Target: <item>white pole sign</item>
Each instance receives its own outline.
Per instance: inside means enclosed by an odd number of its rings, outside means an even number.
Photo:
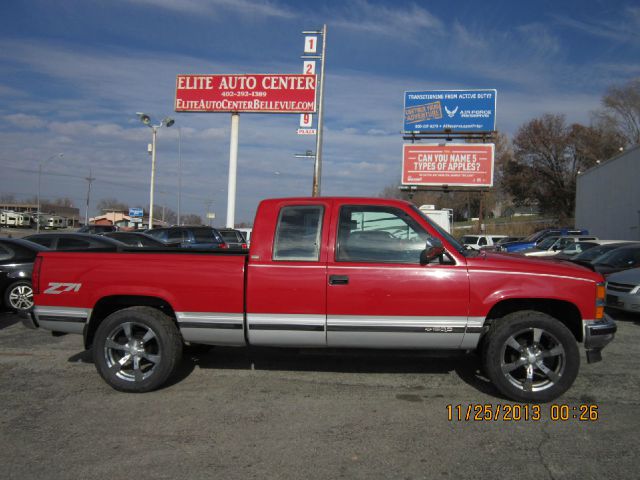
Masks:
[[[311,114],[306,113],[300,115],[300,127],[305,128],[310,128],[312,125],[313,119],[313,115]]]
[[[304,61],[303,64],[303,73],[306,74],[315,74],[316,72],[316,62],[314,61]]]
[[[306,36],[305,39],[305,43],[304,52],[305,54],[316,53],[317,51],[317,37],[315,36]]]

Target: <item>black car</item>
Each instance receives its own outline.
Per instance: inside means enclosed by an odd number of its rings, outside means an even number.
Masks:
[[[179,243],[182,248],[190,248],[219,249],[227,249],[228,247],[218,230],[211,227],[203,226],[177,226],[170,227],[150,229],[143,232],[150,235],[166,244],[171,243]]]
[[[165,248],[169,246],[179,247],[179,243],[172,244],[163,242],[146,233],[138,232],[133,232],[117,231],[115,232],[109,232],[102,235],[104,237],[111,238],[130,246],[138,247],[161,248]]]
[[[89,224],[78,229],[76,233],[82,233],[101,234],[118,231],[118,227],[111,225]]]
[[[5,306],[19,312],[29,311],[33,306],[33,292],[31,282],[31,277],[34,260],[38,252],[48,250],[47,248],[35,243],[20,239],[0,238],[0,294]]]
[[[247,249],[247,243],[243,235],[240,231],[234,229],[227,228],[223,229],[217,229],[230,249]]]
[[[572,262],[589,268],[593,268],[593,263],[600,257],[609,252],[624,246],[632,245],[632,242],[617,242],[615,243],[609,243],[603,244],[590,248],[583,252],[569,259]]]
[[[616,272],[633,268],[640,266],[640,245],[630,245],[615,249],[599,257],[594,261],[593,266],[594,270],[606,276]]]
[[[95,249],[114,249],[125,246],[122,242],[99,235],[84,233],[42,233],[27,236],[25,239],[47,247],[52,250],[72,250]]]

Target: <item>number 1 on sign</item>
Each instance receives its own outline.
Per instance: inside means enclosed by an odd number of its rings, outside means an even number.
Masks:
[[[317,51],[317,37],[315,36],[306,36],[305,39],[305,44],[304,53],[316,53]]]

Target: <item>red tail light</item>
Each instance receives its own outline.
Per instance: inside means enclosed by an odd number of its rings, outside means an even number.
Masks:
[[[40,276],[40,270],[42,262],[42,257],[38,255],[34,261],[32,273],[31,278],[32,285],[32,289],[34,294],[39,294],[40,292],[39,284]]]
[[[225,243],[221,243],[219,246],[219,248],[223,249],[227,249],[230,247]]]
[[[241,248],[243,249],[247,249],[248,247],[246,243],[242,243]]]

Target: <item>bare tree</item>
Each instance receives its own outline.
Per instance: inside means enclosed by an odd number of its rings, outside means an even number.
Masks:
[[[556,215],[561,219],[571,218],[574,214],[576,181],[578,173],[615,154],[617,148],[610,131],[604,131],[595,126],[568,125],[563,115],[546,114],[521,126],[513,140],[514,150],[514,158],[506,163],[503,169],[503,188],[516,199],[516,203],[525,204],[530,201],[537,201],[542,212]]]
[[[640,77],[621,85],[615,85],[609,88],[602,99],[603,109],[595,113],[595,118],[600,127],[609,127],[614,129],[620,136],[624,143],[616,147],[627,146],[631,146],[640,144]]]
[[[3,203],[16,203],[16,200],[14,195],[12,194],[0,194],[0,202]]]
[[[203,224],[202,219],[199,215],[191,214],[184,214],[182,215],[181,216],[181,222],[186,225],[201,225]]]
[[[105,199],[101,199],[97,204],[97,209],[100,211],[119,211],[128,212],[129,206],[125,203],[121,202],[114,198],[107,198]]]
[[[52,205],[56,206],[65,207],[73,207],[73,203],[71,199],[67,197],[59,197],[61,198],[56,198],[52,203]]]

